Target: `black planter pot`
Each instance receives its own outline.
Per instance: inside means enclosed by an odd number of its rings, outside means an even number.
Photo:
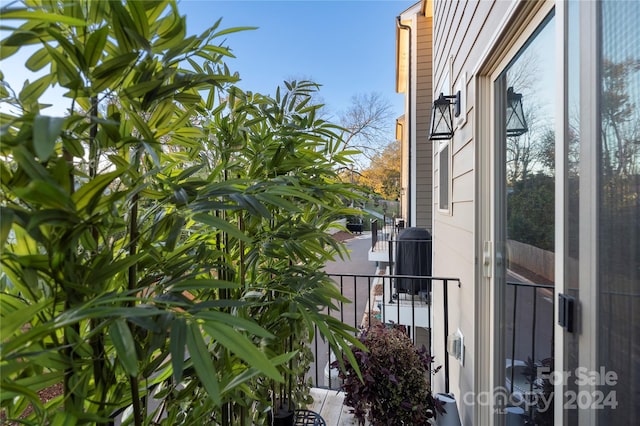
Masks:
[[[295,419],[295,411],[291,410],[286,406],[277,408],[272,412],[271,423],[272,426],[293,426]]]

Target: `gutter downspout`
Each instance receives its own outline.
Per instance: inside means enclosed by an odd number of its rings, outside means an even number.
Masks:
[[[408,142],[408,184],[407,211],[406,226],[411,228],[412,224],[411,220],[412,212],[412,197],[414,189],[412,182],[413,179],[412,174],[412,132],[411,130],[413,126],[412,109],[412,30],[411,26],[405,25],[401,23],[401,17],[397,15],[397,27],[404,30],[408,30],[409,35],[408,50],[408,82],[407,86],[408,92]]]

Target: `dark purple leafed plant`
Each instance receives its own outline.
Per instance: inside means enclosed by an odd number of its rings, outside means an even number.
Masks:
[[[367,419],[372,426],[387,425],[424,425],[442,411],[441,405],[432,395],[430,384],[431,367],[433,360],[424,347],[418,350],[407,334],[404,326],[394,324],[390,325],[376,324],[360,335],[360,340],[369,351],[351,348],[358,363],[363,380],[359,378],[354,369],[345,361],[346,369],[340,373],[345,393],[345,404],[352,408],[352,412],[362,426]],[[440,366],[432,372],[437,372]]]

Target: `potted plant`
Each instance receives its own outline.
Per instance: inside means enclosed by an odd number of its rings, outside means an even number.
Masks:
[[[424,347],[418,349],[407,335],[405,327],[397,324],[388,325],[377,323],[361,334],[360,340],[367,349],[353,348],[353,353],[357,359],[361,374],[361,379],[349,364],[338,375],[343,381],[343,389],[346,393],[345,404],[352,407],[351,411],[362,425],[367,421],[373,426],[391,424],[411,425],[426,424],[442,412],[440,404],[432,395],[430,384],[431,365],[433,360]],[[432,372],[439,371],[439,367]]]
[[[273,403],[270,416],[270,426],[293,426],[295,421],[295,408],[293,401],[290,399],[284,398],[280,399],[276,398]]]
[[[256,416],[252,419],[254,424],[265,424],[273,426],[294,426],[295,410],[303,408],[314,401],[310,395],[311,382],[307,374],[314,357],[309,344],[313,339],[311,334],[316,322],[329,322],[324,314],[318,311],[317,307],[307,300],[319,300],[326,296],[322,285],[321,274],[308,271],[299,277],[289,276],[283,271],[282,275],[271,283],[272,289],[270,297],[258,308],[250,312],[261,325],[272,332],[275,337],[264,344],[263,350],[272,358],[279,359],[286,357],[286,361],[279,364],[278,369],[284,378],[283,382],[256,380],[251,394],[256,398]],[[303,266],[291,265],[293,270],[305,270]],[[332,329],[337,325],[333,323]],[[349,347],[345,344],[344,349]],[[290,288],[287,292],[286,287]]]

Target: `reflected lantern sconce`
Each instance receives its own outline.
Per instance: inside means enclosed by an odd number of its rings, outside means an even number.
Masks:
[[[431,123],[429,140],[447,140],[452,138],[454,133],[453,117],[459,117],[461,108],[460,95],[460,90],[454,95],[449,95],[445,96],[443,93],[433,102]],[[454,111],[452,115],[451,107],[452,103],[454,107]]]
[[[519,136],[527,132],[528,129],[522,106],[522,94],[514,92],[513,87],[508,87],[507,92],[506,115],[506,134],[508,137]]]

